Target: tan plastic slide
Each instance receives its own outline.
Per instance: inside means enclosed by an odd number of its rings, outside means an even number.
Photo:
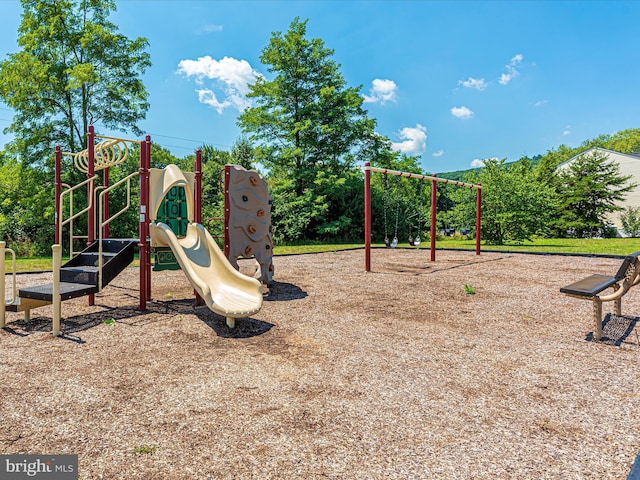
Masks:
[[[226,317],[227,325],[232,328],[235,326],[235,319],[252,315],[261,309],[263,301],[262,286],[260,281],[242,274],[231,265],[207,230],[201,225],[197,223],[190,223],[187,227],[186,236],[178,239],[169,226],[163,223],[151,223],[150,228],[150,234],[154,245],[169,246],[172,250],[183,271],[196,291],[212,311]]]

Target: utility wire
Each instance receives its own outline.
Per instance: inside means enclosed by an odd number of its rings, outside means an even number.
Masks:
[[[199,145],[210,145],[227,148],[232,148],[232,146],[223,144],[206,142],[206,141],[190,139],[179,137],[149,132],[147,133],[153,137],[157,137],[164,138],[189,142]],[[161,145],[168,147],[181,149],[186,150],[192,150],[192,148],[188,147],[173,145]],[[0,121],[13,122],[10,119],[0,118]],[[11,109],[0,107],[0,110],[8,111],[12,111]]]
[[[214,143],[210,143],[205,141],[199,140],[188,139],[180,137],[170,136],[156,133],[148,132],[152,137],[156,137],[167,138],[177,140],[186,141],[202,145],[206,144],[211,145],[224,147],[231,148],[231,146],[222,144]],[[186,148],[184,147],[176,147],[179,148]]]

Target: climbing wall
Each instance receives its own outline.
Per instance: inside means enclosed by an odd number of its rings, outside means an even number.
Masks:
[[[237,258],[255,258],[259,266],[254,276],[267,285],[271,284],[273,279],[273,248],[271,222],[271,201],[266,182],[256,171],[246,169],[237,165],[225,165],[225,222],[228,248],[227,257],[234,267],[238,268]]]

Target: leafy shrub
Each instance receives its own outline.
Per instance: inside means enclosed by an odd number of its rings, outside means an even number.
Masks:
[[[634,238],[640,237],[640,207],[628,207],[621,215],[621,222],[624,230],[627,235]]]

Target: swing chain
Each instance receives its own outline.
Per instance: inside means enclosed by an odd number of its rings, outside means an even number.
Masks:
[[[387,223],[388,219],[387,217],[388,199],[388,180],[386,172],[383,178],[383,201],[384,223],[384,242],[386,247],[390,247],[390,242],[388,236],[388,227]]]
[[[417,234],[413,242],[414,246],[418,247],[421,242],[420,236],[422,227],[421,220],[421,215],[423,203],[423,193],[424,179],[421,179],[420,182],[419,194],[418,211],[418,229]]]
[[[395,224],[394,237],[391,243],[391,247],[394,248],[398,245],[398,223],[399,219],[400,201],[400,185],[402,178],[398,177],[396,188],[396,213]]]

